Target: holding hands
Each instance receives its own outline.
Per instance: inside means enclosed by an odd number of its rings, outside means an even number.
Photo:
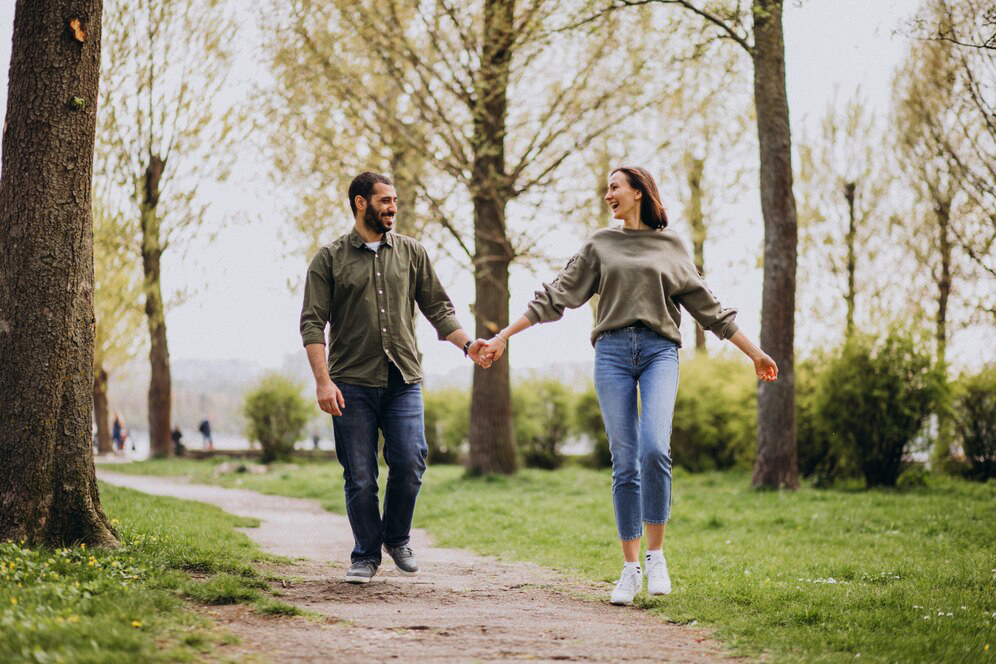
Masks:
[[[494,359],[491,355],[485,352],[489,341],[482,339],[477,339],[471,343],[467,350],[467,355],[477,364],[486,369],[490,367]]]

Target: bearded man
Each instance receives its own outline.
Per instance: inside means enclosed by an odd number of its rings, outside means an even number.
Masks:
[[[346,507],[355,542],[346,582],[369,583],[381,563],[381,546],[388,553],[401,573],[414,575],[420,567],[409,545],[411,524],[427,458],[420,359],[415,336],[415,304],[436,330],[440,340],[448,340],[485,369],[491,362],[478,354],[486,341],[472,341],[458,323],[452,304],[434,272],[425,249],[418,240],[392,232],[399,201],[390,178],[369,171],[356,176],[347,190],[355,227],[320,250],[309,265],[299,329],[315,379],[318,407],[332,415],[336,454],[344,472]],[[378,497],[378,430],[384,434],[384,457],[389,469],[382,515]],[[329,348],[326,354],[325,325],[329,325]]]

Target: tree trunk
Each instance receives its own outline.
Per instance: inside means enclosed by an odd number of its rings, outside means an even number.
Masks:
[[[753,0],[754,42],[754,92],[760,152],[760,183],[765,232],[762,307],[761,346],[777,362],[780,377],[773,383],[760,382],[758,390],[758,442],[752,485],[759,488],[782,488],[795,489],[799,487],[795,426],[794,371],[794,323],[797,247],[797,216],[792,188],[791,137],[785,79],[784,43],[782,21],[782,0]]]
[[[93,409],[96,422],[98,453],[103,454],[108,454],[112,452],[112,443],[109,425],[109,415],[107,391],[108,381],[108,375],[102,366],[96,366],[94,370],[93,393]]]
[[[855,290],[856,250],[855,244],[856,238],[856,221],[854,209],[856,182],[847,182],[844,187],[844,194],[848,205],[849,223],[846,236],[847,252],[847,290],[845,296],[847,311],[845,337],[849,339],[853,336],[855,326],[854,322],[855,302],[856,295]]]
[[[937,310],[935,326],[937,361],[942,368],[946,381],[947,375],[946,352],[947,330],[946,323],[948,303],[952,287],[952,274],[951,270],[952,254],[952,242],[950,227],[951,199],[935,200],[935,212],[938,234],[938,242],[937,246],[940,260],[940,271],[937,281]],[[942,408],[938,412],[938,432],[932,460],[940,464],[947,462],[950,456],[953,433],[953,422]]]
[[[150,449],[152,458],[163,458],[172,456],[171,425],[171,382],[168,347],[161,284],[160,262],[163,251],[160,235],[160,221],[156,210],[159,199],[159,187],[165,163],[158,155],[151,155],[145,175],[141,216],[143,243],[142,247],[146,312],[150,338],[150,384],[148,398]]]
[[[689,199],[688,208],[688,219],[691,229],[693,249],[693,260],[700,275],[705,278],[704,261],[704,246],[706,234],[702,201],[702,180],[704,173],[704,159],[697,158],[689,154],[686,162],[688,166]],[[695,344],[696,352],[706,354],[706,340],[703,328],[696,323],[695,328]]]
[[[0,540],[24,541],[33,545],[61,546],[77,542],[113,546],[117,544],[100,504],[92,454],[92,412],[94,319],[92,293],[94,276],[91,197],[91,183],[100,61],[102,0],[50,0],[46,2],[16,1],[0,189]]]
[[[475,232],[475,319],[477,337],[489,338],[508,324],[509,298],[508,273],[513,254],[506,235],[505,210],[510,193],[505,167],[504,145],[510,58],[513,40],[514,0],[486,0],[484,11],[484,34],[488,36],[484,43],[476,94],[474,118],[472,185]],[[517,467],[511,409],[509,358],[507,356],[487,370],[475,365],[471,407],[469,472],[477,474],[512,473]]]

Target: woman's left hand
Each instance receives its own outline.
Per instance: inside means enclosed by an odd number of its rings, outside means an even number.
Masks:
[[[753,359],[756,373],[759,379],[766,382],[772,382],[777,379],[778,371],[777,365],[771,357],[766,354],[762,353]]]

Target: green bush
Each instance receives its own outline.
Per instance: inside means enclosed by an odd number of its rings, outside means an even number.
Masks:
[[[751,365],[742,359],[699,357],[683,362],[680,367],[680,379],[672,428],[671,443],[673,464],[694,472],[740,467],[749,468],[753,461],[756,444],[756,379]]]
[[[280,374],[272,373],[264,376],[254,388],[247,393],[243,407],[243,413],[248,423],[246,434],[251,441],[258,441],[263,448],[262,463],[268,463],[277,460],[289,459],[293,450],[294,443],[302,437],[305,427],[314,414],[312,404],[301,395],[301,387]]]
[[[470,396],[468,391],[454,388],[428,391],[423,394],[425,418],[425,431],[428,448],[427,462],[432,463],[454,463],[458,461],[460,449],[469,438],[469,422]]]
[[[524,465],[531,468],[554,469],[562,464],[563,459],[559,447],[573,430],[574,394],[556,379],[526,381],[515,385],[512,396],[513,415],[517,449]]]
[[[592,385],[588,390],[578,396],[575,405],[575,426],[577,431],[591,438],[594,442],[593,450],[590,459],[590,464],[596,468],[606,468],[611,467],[611,456],[608,439],[605,429],[596,392]]]
[[[983,481],[996,475],[996,365],[990,365],[975,375],[963,375],[958,381],[955,387],[954,414],[956,433],[970,467],[970,475]]]
[[[821,387],[829,357],[821,356],[801,362],[796,365],[796,412],[797,446],[799,470],[802,476],[815,478],[817,486],[827,486],[841,479],[861,477],[856,448],[845,444],[843,439],[828,432],[819,410]]]
[[[944,374],[917,340],[901,332],[893,332],[880,342],[865,336],[856,336],[843,346],[839,354],[828,362],[820,380],[816,406],[822,434],[832,438],[831,446],[854,454],[867,486],[894,486],[902,468],[904,450],[919,433],[928,417],[944,398]]]

